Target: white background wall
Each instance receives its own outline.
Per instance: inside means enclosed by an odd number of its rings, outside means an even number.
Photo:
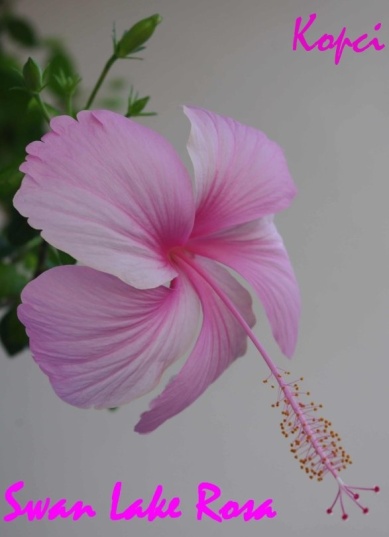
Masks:
[[[144,62],[123,62],[115,66],[113,75],[122,75],[143,94],[152,94],[151,105],[160,115],[144,121],[172,141],[187,163],[185,144],[189,128],[178,105],[194,103],[262,129],[283,147],[300,194],[291,208],[277,219],[293,262],[302,291],[303,311],[299,344],[292,364],[286,363],[274,344],[259,304],[256,309],[258,322],[255,330],[280,366],[292,368],[297,377],[303,374],[315,400],[325,404],[325,416],[332,420],[355,464],[343,475],[351,484],[382,485],[382,494],[365,498],[372,512],[366,517],[350,506],[348,522],[324,514],[337,489],[330,477],[320,484],[309,481],[299,469],[278,429],[279,416],[270,406],[273,394],[260,382],[268,373],[252,346],[245,357],[235,363],[197,403],[150,435],[141,437],[131,429],[156,392],[112,414],[105,411],[80,411],[60,401],[27,352],[11,361],[2,355],[0,366],[1,491],[18,479],[27,482],[21,500],[50,497],[91,502],[99,516],[92,520],[26,523],[23,519],[7,525],[1,521],[0,535],[7,537],[167,536],[300,536],[385,536],[388,528],[388,405],[387,398],[389,294],[388,127],[389,95],[389,5],[387,0],[276,0],[175,0],[110,0],[20,0],[19,11],[31,17],[43,33],[63,36],[75,56],[85,84],[91,88],[111,50],[111,27],[115,20],[119,35],[136,20],[158,11],[165,18],[146,50]],[[294,20],[301,15],[305,20],[312,11],[319,14],[312,34],[337,33],[346,25],[352,37],[371,31],[377,22],[382,22],[380,40],[388,45],[383,52],[370,51],[357,55],[346,49],[340,66],[334,66],[333,53],[291,51]],[[223,489],[223,498],[240,500],[273,498],[278,518],[248,523],[237,520],[218,524],[212,521],[195,521],[196,489],[200,481],[211,481]],[[123,506],[140,497],[149,497],[160,482],[169,496],[180,495],[184,516],[178,520],[111,522],[108,517],[112,485],[117,481],[124,481]],[[0,499],[1,518],[8,509]]]

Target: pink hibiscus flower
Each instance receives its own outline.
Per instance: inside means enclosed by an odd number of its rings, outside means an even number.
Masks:
[[[15,206],[48,242],[72,255],[86,266],[67,266],[51,269],[25,288],[18,314],[28,331],[32,354],[60,397],[74,406],[104,408],[122,405],[152,390],[160,380],[165,369],[184,354],[195,339],[201,314],[201,328],[186,364],[136,426],[138,432],[148,432],[187,407],[246,349],[246,332],[203,277],[203,272],[227,295],[251,327],[255,322],[249,294],[217,261],[239,272],[256,290],[265,308],[275,337],[283,351],[290,356],[295,349],[300,305],[297,283],[281,239],[270,216],[289,205],[296,192],[281,150],[261,132],[205,110],[184,108],[192,124],[189,148],[195,171],[193,184],[179,157],[169,143],[155,132],[117,114],[106,111],[80,112],[78,121],[65,116],[52,119],[50,133],[27,147],[28,157],[21,169],[26,175],[14,201]]]
[[[21,169],[26,175],[13,203],[48,242],[79,260],[84,266],[62,266],[45,272],[26,287],[17,313],[27,329],[33,357],[48,377],[58,397],[77,407],[106,408],[123,405],[155,388],[165,370],[191,348],[184,366],[142,416],[135,429],[141,433],[150,432],[194,402],[236,358],[245,353],[248,335],[263,357],[280,389],[276,406],[283,406],[283,435],[294,435],[294,451],[308,474],[320,480],[328,472],[339,482],[338,497],[344,514],[342,494],[346,494],[358,504],[356,490],[343,484],[338,474],[350,461],[326,421],[311,416],[317,405],[303,406],[296,382],[287,382],[250,329],[255,324],[250,295],[225,267],[241,275],[255,291],[263,305],[276,340],[284,354],[292,356],[296,344],[300,306],[299,290],[284,245],[273,223],[273,215],[289,206],[296,192],[281,149],[259,131],[202,109],[184,108],[192,127],[188,148],[195,169],[193,182],[173,147],[156,132],[109,111],[80,111],[77,121],[65,115],[51,120],[51,132],[27,147],[28,156]]]

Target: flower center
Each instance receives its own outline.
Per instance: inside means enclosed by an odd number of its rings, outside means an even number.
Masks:
[[[182,258],[188,258],[193,259],[195,256],[195,254],[183,246],[175,246],[177,247],[170,248],[167,254],[168,260],[174,265],[178,264],[177,263],[177,259]]]

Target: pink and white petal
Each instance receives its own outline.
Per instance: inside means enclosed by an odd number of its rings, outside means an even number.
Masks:
[[[201,108],[184,107],[184,111],[191,123],[191,130],[188,146],[188,150],[194,166],[195,178],[196,216],[192,237],[211,233],[256,219],[270,214],[274,214],[288,207],[296,193],[296,189],[290,174],[281,148],[274,142],[270,140],[261,131],[239,123],[231,118],[221,116]]]
[[[127,285],[117,278],[86,267],[72,266],[52,268],[27,285],[22,294],[22,303],[18,309],[18,316],[27,329],[32,354],[42,371],[47,374],[54,390],[61,399],[75,406],[83,408],[109,408],[127,403],[153,389],[158,383],[165,369],[186,352],[196,337],[200,316],[200,302],[192,287],[182,278],[175,279],[170,288],[163,286],[148,290],[140,290]]]
[[[196,400],[227,368],[237,357],[241,356],[246,352],[247,344],[247,337],[245,331],[221,300],[203,279],[195,272],[188,270],[187,274],[195,288],[200,298],[203,311],[203,321],[200,333],[195,346],[179,374],[172,378],[161,395],[151,402],[150,409],[142,415],[134,430],[140,433],[147,433],[153,431],[168,419],[182,411]],[[232,301],[251,328],[255,323],[255,318],[251,308],[252,301],[249,293],[222,267],[211,261],[197,257],[196,262]]]
[[[194,204],[191,180],[179,157],[171,145],[156,132],[116,113],[101,110],[79,112],[77,121],[67,116],[57,117],[51,121],[51,131],[39,141],[27,146],[28,157],[20,168],[26,175],[13,202],[18,211],[28,218],[31,226],[42,231],[42,235],[48,242],[72,255],[84,264],[111,274],[138,288],[156,287],[178,275],[165,255],[169,247],[185,244],[193,226]]]
[[[281,237],[276,228],[271,217],[267,217],[205,237],[195,239],[189,242],[188,246],[192,251],[218,261],[233,269],[252,285],[263,305],[272,329],[273,335],[285,355],[291,357],[294,353],[297,341],[301,306],[299,287],[289,258]]]

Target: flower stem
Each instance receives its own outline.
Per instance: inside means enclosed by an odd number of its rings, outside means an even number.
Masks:
[[[73,97],[71,93],[68,93],[66,96],[66,112],[68,116],[74,117],[73,102],[72,104]]]
[[[110,69],[114,63],[117,59],[116,55],[114,53],[108,60],[103,69],[90,95],[84,108],[86,110],[88,110],[91,106],[104,80]]]
[[[38,104],[42,114],[45,120],[46,120],[49,124],[51,119],[46,107],[42,100],[40,95],[39,93],[35,93],[34,95],[36,100]]]

